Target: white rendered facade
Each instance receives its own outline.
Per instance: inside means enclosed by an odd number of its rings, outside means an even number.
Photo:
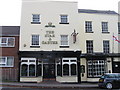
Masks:
[[[113,38],[112,40],[113,32],[116,37],[118,34],[118,30],[117,25],[118,19],[117,14],[107,14],[87,13],[79,12],[77,5],[77,2],[55,1],[43,1],[39,0],[35,1],[31,0],[23,0],[22,7],[21,25],[20,36],[20,46],[19,50],[21,63],[20,70],[20,81],[23,82],[40,82],[47,78],[54,78],[56,81],[61,82],[66,82],[97,81],[99,77],[100,76],[94,77],[97,79],[93,79],[93,77],[88,77],[88,68],[89,59],[92,60],[96,60],[94,61],[100,60],[101,63],[106,65],[104,71],[107,72],[112,72],[112,62],[115,60],[119,61],[118,58],[118,45],[120,45],[116,42],[113,43]],[[92,41],[94,46],[90,49],[93,49],[93,52],[89,54],[86,49],[86,41]],[[107,22],[108,26],[108,32],[104,33],[102,33],[101,24],[101,22]],[[88,21],[88,23],[92,23],[92,29],[89,30],[92,32],[86,32],[85,27],[85,22]],[[103,41],[108,44],[109,42],[109,50],[107,46],[108,54],[103,53]],[[104,58],[100,57],[101,54]],[[115,58],[113,57],[117,54]],[[113,47],[114,44],[114,49]]]

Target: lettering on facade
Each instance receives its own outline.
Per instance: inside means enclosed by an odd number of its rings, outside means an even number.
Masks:
[[[58,44],[58,42],[56,41],[54,41],[51,39],[55,37],[54,31],[46,31],[45,37],[48,38],[48,41],[42,41],[42,44]]]

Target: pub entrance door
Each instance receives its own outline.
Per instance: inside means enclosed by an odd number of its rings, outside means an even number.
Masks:
[[[52,63],[48,64],[43,64],[43,78],[46,79],[55,78],[55,64],[50,64]]]

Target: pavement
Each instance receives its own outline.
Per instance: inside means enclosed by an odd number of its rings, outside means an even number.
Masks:
[[[0,86],[3,87],[20,87],[33,88],[68,88],[66,89],[73,88],[80,88],[84,89],[85,88],[90,88],[88,89],[92,88],[90,89],[94,88],[98,88],[98,84],[96,83],[79,83],[81,84],[75,83],[51,83],[53,82],[49,83],[51,82],[47,83],[43,82],[39,83],[29,83],[15,82],[0,82]]]

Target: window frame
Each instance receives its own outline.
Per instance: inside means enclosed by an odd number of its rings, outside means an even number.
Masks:
[[[0,58],[5,58],[5,62],[3,63],[0,62],[0,67],[14,67],[14,56],[0,56]],[[8,63],[9,58],[12,58],[12,65],[7,65]],[[4,64],[4,65],[3,66],[3,64]]]
[[[36,67],[37,69],[36,64],[37,66],[36,62],[36,58],[21,58],[21,62],[20,71],[20,77],[36,77],[36,71],[37,73]],[[29,66],[31,65],[35,65],[35,76],[30,76],[30,75],[29,68],[30,70]],[[27,65],[27,76],[22,76],[22,65]],[[26,60],[28,62],[22,62]],[[31,62],[32,59],[34,62]]]
[[[30,47],[33,48],[40,48],[40,35],[36,34],[32,34],[31,37],[31,43]],[[37,36],[38,36],[37,40],[38,39],[37,43],[38,41],[38,45],[33,45],[33,42],[37,41],[35,39],[35,37],[33,39],[33,36]],[[33,41],[34,39],[35,41]]]
[[[32,19],[31,24],[41,24],[41,15],[39,14],[32,14]],[[38,15],[38,19],[37,17],[36,20],[38,21],[33,20],[36,19],[33,17],[36,15]]]
[[[93,40],[86,40],[86,53],[93,53],[94,51],[94,47],[93,42],[94,44]],[[87,43],[88,42],[90,43]],[[92,42],[92,43],[91,44],[91,42]],[[88,46],[88,44],[89,44],[89,45]],[[89,46],[91,47],[88,47]]]
[[[0,47],[11,47],[15,47],[15,37],[0,37]],[[12,38],[13,40],[13,45],[10,46],[9,43],[9,39]],[[4,39],[6,39],[6,43],[2,43],[2,39],[6,38]],[[3,46],[2,45],[2,44],[6,44]]]
[[[93,26],[92,28],[93,24],[92,26],[92,21],[85,21],[85,29],[86,33],[93,33]]]
[[[101,77],[104,73],[106,73],[107,70],[107,63],[106,60],[87,60],[87,72],[88,73],[87,76],[88,78],[98,78],[98,77]],[[101,61],[102,62],[103,61],[104,63],[94,63],[95,61],[99,61],[100,62]],[[91,62],[91,64],[89,64],[88,62]],[[91,77],[89,73],[91,73]],[[101,67],[101,66],[104,66],[104,67]],[[91,66],[91,68],[89,68]],[[96,68],[95,66],[97,66]],[[95,73],[96,75],[94,75]],[[99,68],[98,67],[99,67]],[[103,70],[104,69],[104,70]],[[90,70],[90,71],[89,70]],[[98,74],[98,75],[97,75]]]
[[[60,15],[60,23],[58,24],[69,24],[69,16],[64,14],[62,15]],[[64,20],[63,21],[63,19],[64,19]],[[66,22],[63,22],[64,21]]]
[[[109,33],[108,28],[109,30],[108,26],[108,22],[101,22],[102,29],[102,33]]]
[[[69,47],[69,36],[67,35],[60,35],[60,47]],[[62,36],[67,36],[67,41],[62,41]],[[67,42],[67,45],[62,45],[62,42]]]
[[[109,40],[103,40],[103,53],[110,53],[110,41]],[[108,44],[106,45],[106,43]],[[107,47],[106,47],[107,46]]]

